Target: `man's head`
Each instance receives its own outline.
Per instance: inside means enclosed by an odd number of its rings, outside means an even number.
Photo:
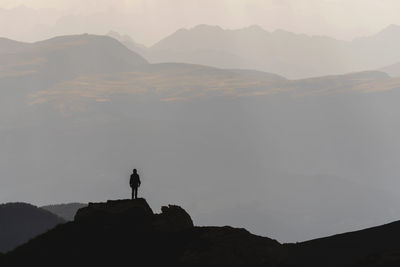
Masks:
[[[133,173],[137,173],[137,170],[135,169],[133,169]]]

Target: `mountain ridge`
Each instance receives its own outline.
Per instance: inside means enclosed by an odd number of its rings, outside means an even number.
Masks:
[[[152,63],[175,62],[198,64],[224,68],[256,69],[262,71],[275,73],[292,79],[296,79],[319,76],[340,74],[377,69],[400,61],[400,55],[396,48],[400,43],[400,32],[397,25],[392,25],[375,34],[350,41],[339,40],[328,36],[300,34],[283,30],[267,31],[259,26],[255,25],[239,29],[224,29],[218,26],[202,24],[189,28],[181,28],[148,47],[133,50],[139,53]],[[132,47],[129,42],[125,42],[128,47]]]

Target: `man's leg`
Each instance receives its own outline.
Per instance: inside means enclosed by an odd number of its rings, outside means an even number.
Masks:
[[[132,187],[132,194],[131,199],[134,199],[135,197],[135,189],[136,188]]]
[[[135,191],[135,199],[137,199],[138,189],[136,186]]]

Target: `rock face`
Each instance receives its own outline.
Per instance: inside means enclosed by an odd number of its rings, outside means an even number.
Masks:
[[[80,209],[77,213],[74,221],[59,226],[22,246],[0,259],[0,266],[17,266],[27,264],[46,266],[53,266],[55,262],[59,263],[63,266],[85,265],[90,266],[100,265],[119,266],[125,265],[142,266],[214,266],[278,266],[282,257],[281,245],[277,241],[267,238],[255,236],[243,229],[237,229],[229,227],[195,227],[188,213],[179,206],[171,205],[163,207],[161,214],[155,214],[144,199],[124,200],[109,201],[105,203],[91,203],[85,208]]]
[[[115,218],[123,216],[139,218],[154,215],[153,211],[144,199],[141,198],[136,200],[111,200],[104,203],[89,203],[86,208],[82,208],[78,210],[75,216],[75,221],[96,220],[107,218]]]
[[[153,224],[159,231],[177,232],[181,230],[186,230],[194,227],[193,222],[189,214],[185,210],[178,206],[174,205],[170,205],[168,206],[163,206],[161,209],[162,213],[156,215],[155,220]]]

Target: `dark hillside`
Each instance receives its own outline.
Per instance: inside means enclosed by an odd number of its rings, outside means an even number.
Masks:
[[[288,245],[290,252],[290,263],[302,266],[337,266],[360,265],[362,266],[378,264],[378,266],[385,266],[381,258],[386,258],[385,261],[390,259],[395,260],[397,257],[397,263],[400,263],[400,259],[399,255],[400,249],[400,243],[398,238],[400,235],[400,220],[389,224],[358,231],[336,235],[329,237],[321,238],[300,243]]]
[[[0,252],[6,252],[26,242],[32,238],[52,228],[58,224],[66,222],[63,219],[47,211],[29,204],[21,203],[9,203],[0,205]]]

